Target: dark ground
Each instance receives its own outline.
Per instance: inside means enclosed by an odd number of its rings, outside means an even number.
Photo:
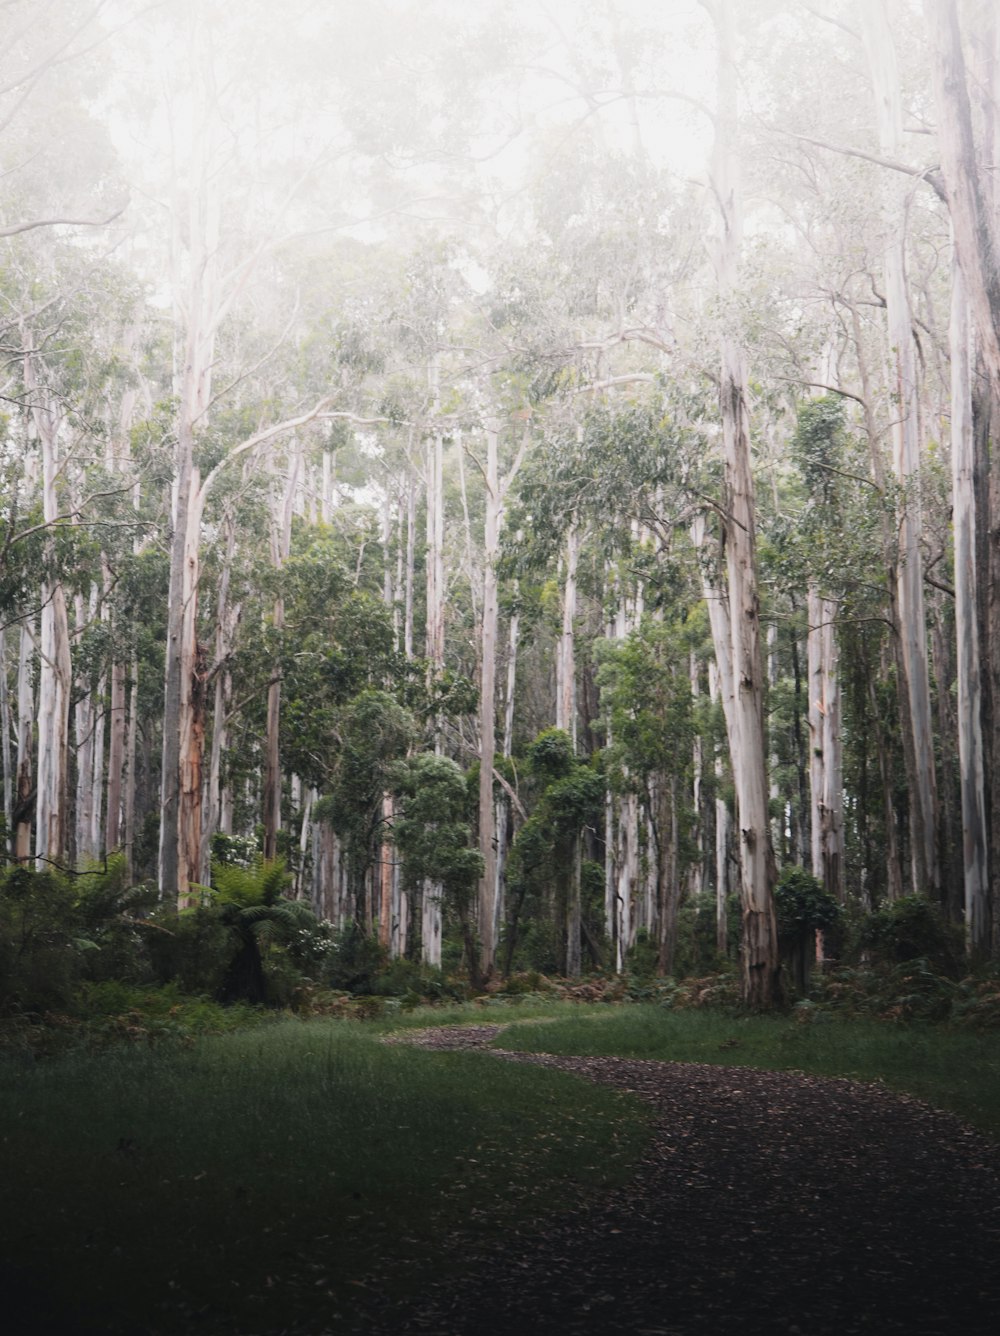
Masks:
[[[847,1081],[697,1064],[504,1053],[503,1058],[554,1067],[632,1092],[656,1108],[655,1135],[636,1180],[599,1206],[557,1218],[541,1237],[514,1235],[501,1250],[473,1253],[460,1281],[442,1281],[404,1309],[356,1315],[328,1330],[378,1336],[507,1336],[508,1332],[554,1336],[705,1336],[730,1333],[787,1333],[791,1336],[854,1336],[859,1333],[905,1333],[909,1336],[993,1336],[1000,1331],[1000,1148],[951,1116],[879,1087]],[[424,1031],[416,1041],[438,1049],[486,1045],[500,1027]]]

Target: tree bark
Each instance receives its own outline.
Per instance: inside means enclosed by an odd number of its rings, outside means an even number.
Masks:
[[[950,339],[951,353],[951,425],[955,599],[957,654],[958,736],[961,794],[965,930],[968,949],[975,956],[987,955],[990,948],[990,918],[983,743],[981,719],[980,659],[977,608],[975,461],[975,446],[973,438],[969,315],[962,272],[956,255],[953,259]]]
[[[937,800],[921,546],[919,405],[911,313],[906,276],[905,210],[901,184],[888,175],[884,187],[884,267],[889,348],[892,371],[891,406],[894,468],[901,490],[898,516],[900,559],[897,575],[897,607],[915,767],[911,803],[911,845],[914,890],[939,899],[941,890],[937,843]],[[862,7],[862,28],[874,93],[881,151],[890,158],[904,157],[901,102],[896,57],[883,0],[874,0]]]
[[[764,715],[764,679],[757,580],[754,489],[751,467],[746,375],[742,349],[731,316],[723,316],[720,340],[720,398],[725,476],[723,538],[727,576],[734,690],[730,750],[736,794],[742,915],[741,994],[744,1004],[757,1011],[772,1008],[780,998],[779,959],[773,894],[777,873],[770,832]],[[711,179],[720,214],[720,233],[715,251],[720,296],[724,305],[734,301],[738,284],[742,228],[737,129],[737,77],[731,0],[718,0],[711,8],[717,36],[718,99]]]
[[[498,462],[499,422],[489,421],[486,425],[485,514],[481,643],[481,671],[479,703],[480,761],[479,786],[479,840],[484,872],[479,887],[480,973],[488,980],[494,971],[497,943],[496,903],[497,899],[496,870],[497,859],[493,771],[495,762],[497,641],[499,621],[497,570],[502,501]]]
[[[577,570],[579,551],[579,534],[575,519],[567,530],[566,539],[563,607],[557,662],[556,726],[569,734],[575,752],[577,743],[576,677],[575,658],[575,623],[577,603]]]
[[[835,625],[837,602],[820,595],[813,585],[808,591],[808,619],[809,627],[807,647],[809,689],[808,722],[810,739],[811,849],[812,872],[821,882],[825,891],[839,902],[844,901],[844,850],[841,718],[841,698]]]

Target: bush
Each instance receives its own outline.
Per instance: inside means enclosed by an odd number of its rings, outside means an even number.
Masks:
[[[201,905],[178,913],[168,910],[160,910],[150,918],[147,933],[147,945],[157,980],[161,985],[175,982],[186,993],[216,996],[219,992],[234,953],[233,931],[223,922],[219,908],[213,905]]]
[[[71,1008],[75,989],[80,980],[120,977],[136,982],[150,981],[152,970],[140,917],[150,900],[149,888],[127,888],[124,859],[117,855],[85,873],[73,875],[21,865],[9,868],[0,878],[0,1011],[36,1014],[49,1010]]]
[[[333,937],[333,945],[327,954],[323,972],[323,982],[331,988],[362,995],[375,994],[378,977],[385,971],[387,964],[386,953],[375,937],[365,933],[357,923],[351,923]]]
[[[628,953],[626,959],[626,973],[638,980],[646,983],[657,975],[658,957],[658,947],[656,941],[644,927],[637,931],[635,943]]]
[[[681,906],[678,915],[678,930],[675,954],[675,977],[703,976],[722,968],[727,961],[719,954],[716,937],[716,903],[714,894],[700,894],[689,897]]]
[[[961,931],[946,921],[939,908],[924,897],[910,896],[887,903],[871,914],[861,925],[858,945],[876,960],[889,964],[898,964],[924,958],[937,970],[954,979],[960,977],[963,958]]]
[[[780,954],[789,967],[796,990],[803,995],[808,991],[812,964],[815,957],[815,935],[818,930],[829,929],[840,921],[841,909],[835,898],[826,891],[819,879],[800,866],[788,866],[782,873],[774,892]]]
[[[84,953],[96,946],[83,936],[84,923],[68,879],[54,872],[39,872],[22,865],[7,870],[0,885],[0,1012],[32,1014],[70,1006],[75,984],[82,974]]]

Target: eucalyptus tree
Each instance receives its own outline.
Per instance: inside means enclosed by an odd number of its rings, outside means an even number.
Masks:
[[[952,314],[952,429],[955,496],[955,548],[958,637],[966,930],[969,947],[979,954],[1000,947],[1000,747],[997,741],[996,721],[1000,687],[997,664],[996,560],[995,543],[985,547],[985,534],[976,542],[977,513],[992,531],[997,511],[996,460],[984,449],[973,463],[967,328],[975,329],[977,351],[989,385],[989,409],[979,399],[979,440],[995,439],[1000,401],[1000,285],[996,276],[1000,242],[995,221],[997,185],[990,175],[1000,129],[1000,26],[992,6],[981,6],[975,14],[978,67],[974,75],[979,104],[978,136],[974,122],[962,19],[957,5],[926,0],[942,174],[952,225],[956,260]],[[980,725],[984,713],[993,739],[987,749]],[[988,837],[983,792],[988,790],[990,807]],[[985,694],[986,708],[981,714],[980,701]]]

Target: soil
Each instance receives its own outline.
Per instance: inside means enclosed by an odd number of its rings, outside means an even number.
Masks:
[[[495,1051],[500,1058],[564,1070],[632,1093],[654,1107],[655,1130],[648,1152],[633,1181],[598,1205],[566,1213],[538,1232],[512,1235],[498,1248],[466,1248],[463,1266],[402,1309],[356,1315],[336,1328],[377,1336],[506,1336],[511,1333],[563,1336],[724,1336],[729,1333],[779,1333],[796,1336],[904,1333],[908,1336],[993,1336],[1000,1331],[1000,1148],[952,1116],[874,1084],[709,1065]],[[423,1031],[412,1040],[430,1048],[486,1047],[504,1027],[480,1026]]]

